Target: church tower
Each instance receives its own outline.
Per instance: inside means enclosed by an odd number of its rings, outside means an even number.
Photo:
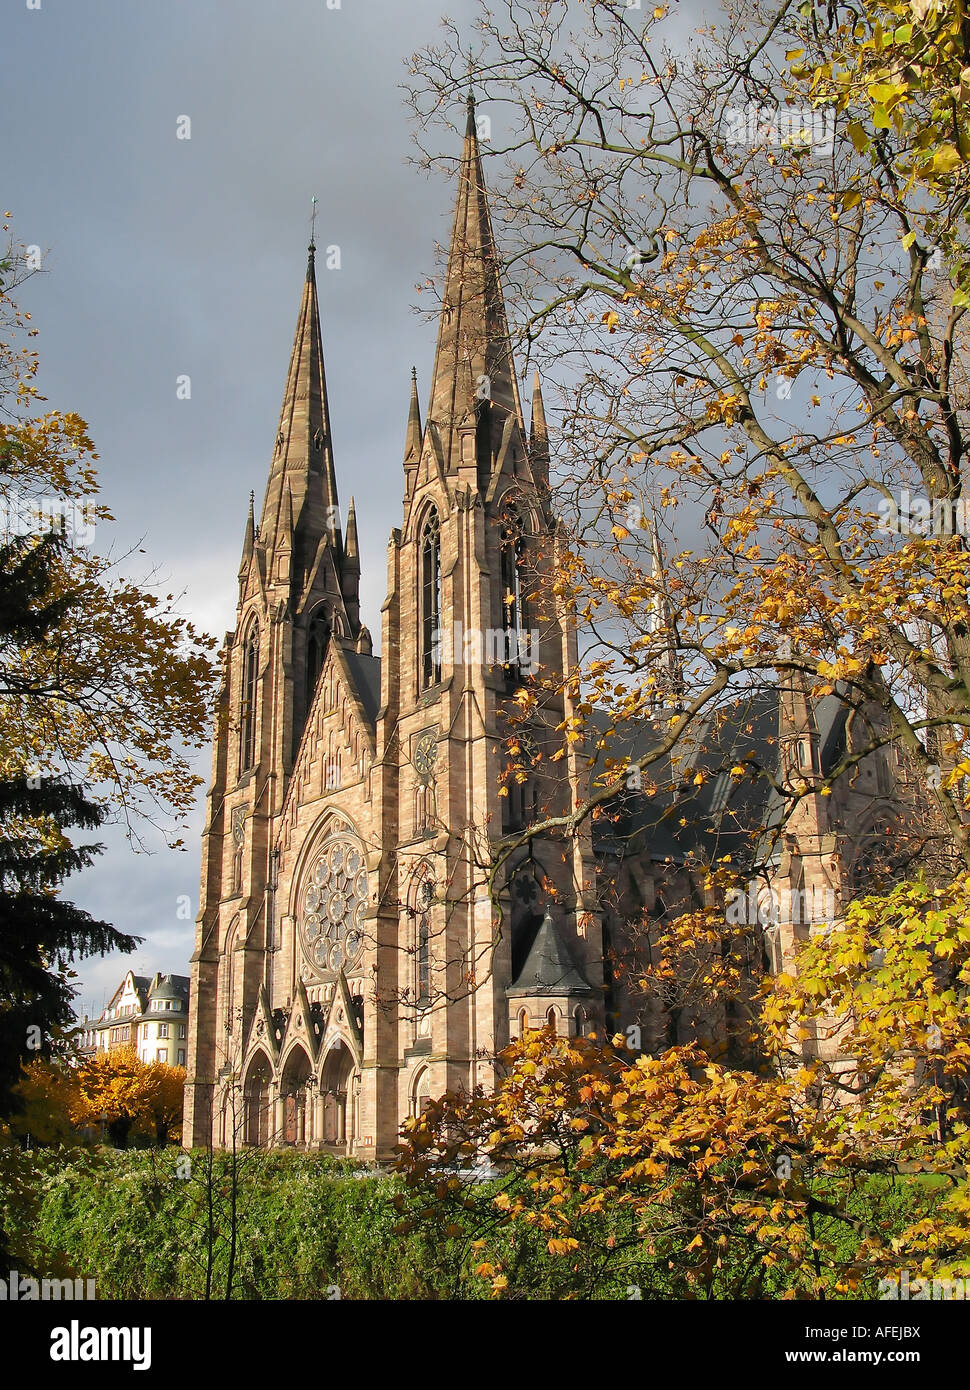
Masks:
[[[346,549],[340,520],[312,243],[264,500],[257,526],[251,498],[240,567],[236,627],[226,636],[221,654],[222,674],[202,856],[202,897],[192,969],[193,1007],[184,1126],[187,1143],[203,1143],[213,1124],[210,1110],[213,1082],[220,1071],[232,1071],[239,1042],[233,1019],[253,1014],[266,974],[267,953],[272,947],[274,831],[315,687],[330,640],[369,640],[359,621],[359,568],[354,517],[349,517]]]
[[[403,524],[390,537],[382,636],[382,684],[375,798],[380,801],[384,850],[380,899],[388,908],[378,921],[377,976],[402,1003],[371,1040],[378,1143],[383,1150],[394,1142],[392,1116],[418,1111],[425,1095],[493,1083],[493,1057],[523,1025],[539,1028],[554,1014],[560,1031],[585,1030],[600,1004],[601,949],[595,915],[584,908],[595,879],[589,838],[536,837],[513,855],[502,896],[502,921],[496,924],[487,888],[488,855],[536,818],[565,814],[579,777],[575,760],[551,761],[567,713],[560,689],[546,694],[576,662],[575,639],[552,600],[550,579],[558,538],[548,496],[548,436],[539,382],[535,380],[530,438],[519,398],[478,141],[474,103],[470,98],[428,408],[423,426],[414,379],[405,442]],[[545,918],[566,966],[537,969],[531,953]],[[529,707],[521,703],[524,689],[536,697]]]
[[[402,525],[390,534],[380,660],[360,619],[357,529],[353,507],[341,527],[312,249],[259,526],[251,507],[243,548],[235,632],[227,635],[203,850],[202,897],[193,962],[185,1143],[290,1143],[379,1158],[391,1156],[404,1119],[445,1089],[492,1085],[494,1056],[525,1026],[584,1033],[602,1017],[602,952],[590,834],[547,831],[515,843],[526,825],[568,812],[582,786],[578,751],[553,759],[573,710],[561,674],[577,666],[576,639],[552,591],[559,532],[549,504],[549,438],[538,377],[527,433],[510,342],[471,97],[426,419],[414,370],[404,439]],[[487,880],[496,855],[507,851],[494,911]]]

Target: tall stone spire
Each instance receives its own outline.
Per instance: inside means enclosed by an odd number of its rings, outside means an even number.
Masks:
[[[487,421],[488,429],[479,436],[479,465],[487,470],[492,460],[480,457],[483,449],[495,457],[508,415],[514,415],[524,439],[525,433],[510,344],[496,249],[483,174],[473,97],[469,94],[467,121],[444,290],[428,414],[440,433],[446,469],[452,472],[458,465],[458,427],[472,419]]]
[[[308,247],[308,263],[259,531],[263,544],[274,551],[279,547],[281,529],[286,527],[285,496],[288,489],[291,496],[293,522],[305,537],[301,557],[307,564],[324,536],[339,554],[341,543],[338,503],[314,261],[314,243]]]

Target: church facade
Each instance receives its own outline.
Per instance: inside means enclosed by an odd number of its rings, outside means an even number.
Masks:
[[[575,714],[560,677],[578,666],[576,635],[560,612],[550,583],[561,538],[549,501],[549,436],[537,377],[527,429],[511,350],[475,122],[470,103],[428,405],[423,421],[414,375],[402,464],[403,512],[390,540],[379,659],[360,613],[357,525],[353,501],[344,518],[339,504],[312,245],[265,497],[258,518],[251,503],[240,568],[236,627],[226,638],[202,856],[202,892],[192,970],[184,1144],[292,1144],[382,1160],[392,1153],[403,1120],[443,1090],[493,1085],[496,1054],[524,1028],[551,1025],[568,1035],[641,1021],[652,1047],[687,1036],[697,1019],[675,1019],[628,993],[618,970],[625,917],[693,901],[689,850],[665,829],[633,825],[620,850],[616,830],[537,833],[513,851],[496,885],[497,915],[488,881],[495,847],[530,823],[566,814],[585,786],[587,756],[557,733]],[[838,893],[852,855],[843,829],[895,794],[888,753],[865,763],[873,785],[803,802],[771,865],[775,882]],[[845,718],[833,707],[819,714],[795,688],[758,707],[741,732],[816,770],[846,747]],[[805,911],[781,927],[773,948],[779,965],[813,924]],[[542,672],[523,727],[521,690]],[[520,775],[507,776],[510,741]]]
[[[353,502],[341,524],[312,246],[265,499],[258,520],[251,508],[240,569],[237,622],[223,649],[223,680],[204,835],[184,1132],[186,1143],[296,1143],[382,1157],[392,1151],[402,1119],[444,1088],[492,1083],[494,1054],[524,1022],[586,1028],[601,1006],[602,948],[595,914],[583,909],[594,875],[590,841],[538,839],[516,860],[515,892],[504,891],[504,929],[496,927],[487,881],[489,838],[514,830],[537,803],[536,778],[500,789],[509,714],[527,671],[560,672],[576,664],[575,636],[539,594],[558,542],[548,500],[548,443],[538,382],[527,430],[512,359],[474,118],[470,107],[427,417],[422,423],[415,377],[403,457],[403,516],[390,538],[380,660],[360,614],[357,528]],[[536,710],[527,735],[533,756],[569,714],[568,699],[551,694]],[[579,774],[571,753],[541,788],[542,806],[562,815]],[[532,991],[519,979],[545,950],[552,953]],[[543,888],[553,890],[556,907],[545,922]]]

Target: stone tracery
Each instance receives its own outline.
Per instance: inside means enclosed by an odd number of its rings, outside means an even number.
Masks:
[[[343,830],[331,834],[321,846],[312,863],[300,901],[300,936],[304,959],[317,976],[352,965],[360,955],[364,939],[364,923],[367,906],[367,872],[363,845],[351,831]]]

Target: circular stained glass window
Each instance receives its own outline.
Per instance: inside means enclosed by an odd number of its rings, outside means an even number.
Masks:
[[[304,957],[317,973],[337,972],[341,967],[353,965],[362,952],[364,941],[363,931],[367,906],[367,874],[363,847],[351,832],[337,832],[329,837],[320,848],[310,867],[307,886],[301,899],[300,932]]]

